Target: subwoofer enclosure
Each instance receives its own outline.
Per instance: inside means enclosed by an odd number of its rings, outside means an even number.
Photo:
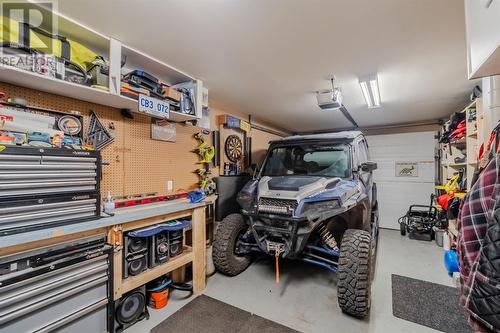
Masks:
[[[123,268],[123,278],[127,278],[129,276],[133,276],[139,274],[148,268],[149,239],[150,238],[144,237],[131,237],[128,233],[124,235]]]
[[[118,333],[131,326],[137,322],[143,320],[144,318],[149,319],[149,313],[147,309],[146,290],[145,285],[135,289],[124,295],[119,300],[115,302],[114,321],[114,328],[113,332]]]

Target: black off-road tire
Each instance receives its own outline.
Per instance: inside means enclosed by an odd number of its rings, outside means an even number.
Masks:
[[[405,236],[406,234],[406,224],[404,223],[400,223],[400,232],[401,236]]]
[[[375,270],[377,258],[377,251],[379,236],[379,217],[378,202],[376,202],[373,211],[372,209],[371,234],[371,254],[372,256],[370,266],[371,264],[371,279],[373,280],[375,276]]]
[[[343,312],[355,317],[362,318],[368,315],[370,307],[371,281],[371,236],[369,232],[362,230],[348,229],[344,234],[341,244],[338,271],[338,281],[337,285],[338,301],[339,305]]]
[[[234,276],[239,274],[245,270],[250,264],[251,260],[250,256],[239,256],[235,254],[235,247],[238,239],[248,228],[243,216],[240,214],[230,214],[221,221],[218,226],[214,237],[213,248],[213,261],[217,270],[222,273],[229,276]]]

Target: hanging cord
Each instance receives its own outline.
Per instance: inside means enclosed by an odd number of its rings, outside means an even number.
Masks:
[[[162,284],[156,287],[149,289],[147,289],[147,291],[154,292],[162,290],[166,287],[170,285],[171,285],[172,282],[169,278],[167,281]]]
[[[186,291],[190,293],[186,296],[186,298],[190,297],[193,293],[193,289],[192,284],[186,283],[171,283],[170,286],[170,288],[177,290]]]

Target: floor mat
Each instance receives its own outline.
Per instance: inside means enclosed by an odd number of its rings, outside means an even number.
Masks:
[[[178,333],[182,332],[227,333],[248,333],[252,332],[267,333],[297,333],[299,332],[285,326],[258,316],[205,295],[201,295],[190,302],[151,330],[151,333]]]
[[[447,333],[471,333],[472,331],[467,322],[465,312],[459,304],[459,292],[456,288],[392,274],[392,290],[393,316]]]

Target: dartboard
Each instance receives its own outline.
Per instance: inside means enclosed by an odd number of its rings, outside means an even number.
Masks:
[[[237,162],[241,159],[242,155],[242,151],[243,147],[241,139],[236,135],[231,135],[226,138],[225,145],[225,151],[226,155],[231,162],[235,163]]]

